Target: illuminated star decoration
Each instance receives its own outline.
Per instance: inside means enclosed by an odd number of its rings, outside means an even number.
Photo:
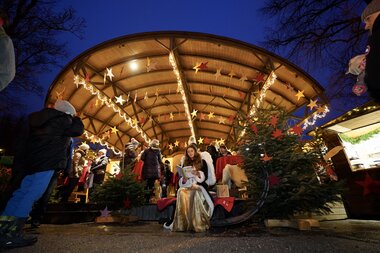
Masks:
[[[118,96],[116,96],[115,99],[116,99],[116,103],[120,103],[118,104],[123,105],[126,100],[125,101],[122,97],[122,95]]]
[[[107,206],[106,205],[105,209],[100,211],[101,213],[101,217],[109,217],[111,212],[109,211]]]
[[[371,193],[372,192],[371,187],[373,185],[378,186],[376,187],[380,186],[380,181],[378,180],[374,180],[370,177],[368,173],[366,173],[365,178],[364,180],[360,181],[355,181],[355,183],[363,187],[363,196],[365,196]]]
[[[175,147],[178,147],[179,145],[179,141],[177,139],[174,144]]]
[[[173,150],[173,145],[171,144],[169,144],[169,150]]]
[[[220,116],[219,119],[219,124],[225,124],[225,120],[226,120],[224,117]]]
[[[210,112],[208,115],[208,118],[211,119],[215,117],[214,112]]]
[[[242,82],[246,81],[247,80],[249,79],[245,76],[242,76],[239,80]]]
[[[324,113],[325,111],[325,107],[323,106],[318,106],[317,111],[319,113]]]
[[[169,116],[172,121],[174,120],[174,116],[172,112],[170,114],[170,116]]]
[[[198,142],[198,144],[202,144],[204,140],[202,137],[199,137]]]
[[[215,75],[215,79],[218,79],[221,75],[221,70],[223,69],[217,69],[217,72],[213,75]]]
[[[266,152],[265,155],[260,159],[266,162],[271,160],[272,158],[273,157],[269,157],[267,154]]]
[[[231,79],[236,75],[232,70],[228,75],[230,78]]]
[[[310,108],[311,111],[314,107],[317,107],[317,100],[314,100],[310,99],[310,103],[306,106]]]
[[[201,64],[197,62],[193,68],[193,70],[194,68],[196,75],[199,70],[200,70],[199,65]]]
[[[108,76],[110,80],[111,81],[113,80],[111,79],[115,76],[114,75],[112,72],[112,68],[108,69],[109,68],[106,68],[107,74],[106,72],[106,76]]]
[[[224,145],[225,144],[225,140],[224,139],[220,139],[219,141],[218,139],[218,143],[221,145]]]
[[[111,128],[112,133],[117,133],[119,130],[115,127],[117,126],[115,126]]]
[[[298,91],[296,95],[295,96],[297,97],[297,101],[298,101],[303,97],[305,97],[303,93],[304,93],[303,89],[302,91]]]
[[[198,115],[197,114],[198,111],[194,109],[193,110],[191,114],[192,118],[194,118]]]

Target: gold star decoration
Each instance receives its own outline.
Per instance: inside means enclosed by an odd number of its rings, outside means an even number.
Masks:
[[[231,79],[235,76],[237,75],[232,71],[227,75],[231,78],[229,79]]]
[[[215,117],[214,112],[210,112],[208,115],[208,118],[211,119]]]
[[[219,119],[219,124],[225,124],[225,120],[226,120],[224,117],[220,116]]]
[[[175,147],[178,147],[179,145],[179,141],[177,139],[174,144]]]
[[[218,142],[220,145],[224,145],[225,144],[225,140],[221,138],[222,139],[218,140]]]
[[[199,137],[198,142],[198,144],[202,144],[204,140],[202,137]]]
[[[310,108],[311,111],[314,107],[318,107],[317,106],[316,102],[317,104],[317,99],[315,100],[310,99],[310,103],[306,106]]]
[[[115,76],[114,75],[112,72],[112,68],[108,69],[109,68],[106,68],[107,74],[106,72],[106,76],[108,76],[110,80],[111,81],[113,80],[111,79]]]
[[[117,126],[115,126],[111,128],[112,133],[117,133],[119,130],[115,127]]]
[[[133,118],[135,119],[132,119],[132,125],[137,125],[138,122],[137,119]]]
[[[193,68],[195,71],[196,74],[200,69],[199,65],[200,67],[200,63],[198,61]]]
[[[242,82],[246,81],[247,80],[249,79],[245,76],[242,76],[239,80]]]
[[[86,145],[87,144],[86,141],[84,141],[80,144],[82,145]]]
[[[197,117],[197,113],[198,111],[194,109],[193,110],[191,114],[192,118],[193,118]]]
[[[318,106],[317,111],[319,113],[324,113],[325,111],[325,107],[323,106]]]
[[[98,139],[94,136],[91,136],[90,138],[90,142],[95,144],[96,143],[96,139]]]
[[[123,105],[125,101],[122,97],[122,95],[118,96],[116,96],[115,99],[116,99],[116,103],[120,103],[118,104]]]
[[[174,120],[174,116],[172,112],[170,114],[170,116],[169,116],[172,121]]]
[[[296,95],[295,96],[297,97],[297,101],[301,100],[300,99],[300,98],[305,97],[303,93],[304,93],[303,89],[302,91],[298,91]]]
[[[169,149],[172,150],[173,150],[173,145],[171,144],[169,144]]]
[[[223,69],[217,69],[217,72],[213,75],[215,75],[215,79],[218,79],[221,75],[221,70]]]

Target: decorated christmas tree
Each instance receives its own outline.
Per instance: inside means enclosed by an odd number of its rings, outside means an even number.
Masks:
[[[269,183],[269,190],[264,203],[259,213],[263,218],[289,218],[296,214],[306,214],[310,213],[323,214],[331,212],[330,205],[335,202],[340,201],[340,195],[343,191],[344,182],[335,181],[325,173],[324,163],[320,149],[303,140],[302,128],[295,124],[291,125],[287,114],[279,110],[274,108],[269,110],[260,109],[256,112],[255,116],[249,119],[244,127],[246,132],[240,144],[239,149],[244,158],[244,168],[249,180],[248,187],[249,195],[253,198],[259,198],[265,190],[264,185]],[[263,171],[267,172],[267,177]]]
[[[134,207],[139,206],[143,204],[145,200],[144,195],[145,193],[144,188],[144,184],[137,181],[136,179],[136,175],[128,171],[124,171],[115,176],[109,175],[109,177],[101,186],[95,185],[95,188],[90,198],[91,200],[97,203],[108,207],[109,210],[128,209]]]

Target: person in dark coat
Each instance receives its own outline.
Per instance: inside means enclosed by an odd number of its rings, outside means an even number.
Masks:
[[[155,181],[160,178],[161,173],[160,168],[162,161],[161,154],[159,146],[159,142],[157,139],[153,139],[150,144],[150,147],[143,152],[141,156],[141,159],[144,163],[142,170],[142,176],[143,180],[145,180],[147,184],[146,188],[149,192],[149,195],[146,196],[148,203],[153,193],[154,185]]]
[[[37,238],[27,238],[22,233],[22,229],[35,201],[37,201],[44,193],[47,188],[52,177],[55,172],[66,168],[69,158],[71,157],[70,150],[71,137],[80,136],[84,131],[84,126],[80,118],[75,116],[76,114],[75,108],[68,101],[59,100],[55,103],[54,108],[45,108],[40,111],[33,113],[28,117],[29,131],[28,137],[25,144],[27,152],[23,158],[18,158],[19,162],[24,161],[26,175],[22,180],[20,188],[15,191],[8,202],[6,207],[0,217],[0,242],[2,247],[18,247],[30,245],[36,242]]]
[[[125,171],[127,170],[131,171],[132,169],[133,171],[134,165],[138,156],[137,149],[139,145],[139,142],[134,138],[132,138],[130,142],[125,145],[125,152],[123,161],[120,167],[124,169]]]
[[[220,156],[220,155],[215,146],[211,144],[207,147],[207,152],[211,155],[213,162],[214,168],[216,168],[216,164],[217,160]]]
[[[370,95],[376,102],[380,102],[380,16],[380,0],[372,0],[365,9],[362,14],[362,20],[365,24],[365,29],[369,31],[369,38],[367,50],[365,71],[364,82],[368,89]]]
[[[106,156],[107,152],[107,150],[106,149],[102,149],[98,151],[97,158],[93,161],[91,165],[90,172],[94,174],[93,183],[96,184],[102,184],[104,180],[105,176],[106,169],[108,162],[108,157]]]

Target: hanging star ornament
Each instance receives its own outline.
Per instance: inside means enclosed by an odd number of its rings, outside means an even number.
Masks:
[[[226,120],[224,117],[220,116],[219,119],[219,124],[225,124],[225,120]]]
[[[207,136],[204,140],[204,142],[206,145],[210,144],[211,141],[210,140]]]
[[[216,81],[221,75],[221,70],[223,69],[217,69],[217,72],[214,74],[215,76]]]
[[[206,114],[202,113],[200,115],[200,120],[205,120]]]
[[[222,139],[218,140],[218,142],[220,145],[224,145],[225,144],[225,140],[221,138]]]
[[[191,114],[192,118],[196,118],[197,117],[197,113],[198,111],[194,109],[193,110]]]
[[[310,108],[311,111],[314,107],[317,107],[317,99],[315,100],[310,99],[310,103],[306,106]]]
[[[297,125],[295,126],[291,129],[293,133],[299,135],[300,136],[301,135],[303,130],[302,130],[301,126]]]
[[[202,137],[199,137],[198,142],[198,144],[202,144],[204,140]]]
[[[111,128],[112,133],[117,133],[119,131],[116,126],[115,126]]]
[[[231,79],[235,76],[237,75],[232,71],[227,75],[231,78],[229,79]]]
[[[120,103],[118,104],[123,105],[126,100],[123,99],[122,95],[118,96],[116,96],[115,99],[116,99],[116,103]]]
[[[193,68],[194,69],[196,74],[197,74],[200,69],[199,67],[200,63],[197,62]]]
[[[282,136],[283,133],[282,132],[280,129],[276,129],[272,134],[272,137],[278,139]]]
[[[172,112],[170,114],[170,118],[173,122],[174,119],[174,116]]]
[[[177,139],[174,143],[174,146],[177,147],[179,146],[179,141]]]
[[[203,62],[198,66],[199,68],[199,70],[204,70],[208,68],[207,64],[209,63],[207,62]]]
[[[112,72],[112,68],[108,69],[110,68],[106,68],[107,74],[106,72],[106,76],[108,76],[110,80],[111,81],[113,80],[111,79],[115,76],[114,75]]]
[[[256,125],[251,125],[251,129],[253,133],[254,132],[257,136],[258,133],[258,130]]]
[[[278,123],[278,116],[277,115],[273,115],[271,118],[270,123],[273,127],[276,127]]]
[[[215,117],[214,112],[210,112],[208,115],[208,119],[211,119]]]
[[[303,97],[305,97],[303,93],[304,93],[303,89],[302,91],[298,91],[296,95],[295,96],[297,97],[297,101],[298,101]]]
[[[173,150],[173,145],[171,144],[169,144],[169,150]]]

